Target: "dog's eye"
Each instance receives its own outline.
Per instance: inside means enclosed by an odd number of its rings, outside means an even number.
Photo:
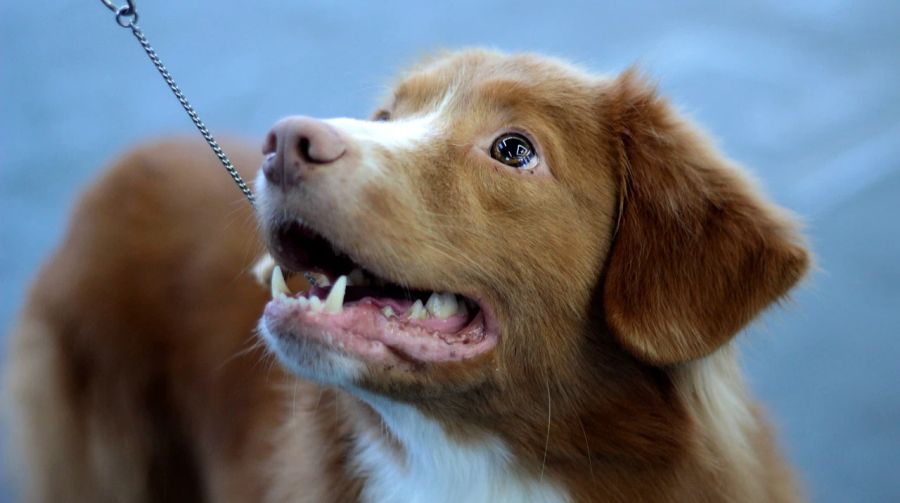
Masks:
[[[516,169],[529,170],[534,168],[537,163],[537,156],[531,143],[527,138],[520,134],[516,133],[507,133],[502,135],[495,140],[491,149],[491,154],[494,159]]]
[[[373,119],[375,121],[388,121],[391,119],[391,115],[389,111],[385,110],[380,110],[374,114]]]

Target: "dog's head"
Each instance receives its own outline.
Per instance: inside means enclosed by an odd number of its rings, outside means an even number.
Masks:
[[[425,61],[402,78],[372,120],[288,118],[276,125],[263,148],[267,158],[258,180],[261,222],[275,260],[289,271],[323,273],[334,286],[319,286],[301,295],[285,294],[275,274],[275,298],[267,307],[260,328],[273,349],[294,372],[319,381],[365,390],[414,404],[436,417],[459,416],[468,424],[499,430],[503,417],[546,424],[547,393],[551,387],[576,415],[581,408],[598,415],[630,394],[653,396],[661,385],[658,369],[703,357],[724,344],[755,315],[794,285],[807,269],[809,258],[790,220],[758,196],[745,177],[631,71],[617,78],[595,77],[554,59],[463,51]]]

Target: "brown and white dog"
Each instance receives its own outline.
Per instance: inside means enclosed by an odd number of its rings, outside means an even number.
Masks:
[[[433,57],[405,74],[373,120],[288,118],[278,123],[265,141],[263,160],[238,144],[226,145],[241,166],[259,165],[257,223],[200,142],[171,140],[143,147],[124,157],[82,198],[65,241],[39,275],[15,332],[9,372],[27,501],[349,501],[408,502],[643,501],[794,501],[801,498],[760,411],[745,390],[731,343],[734,334],[805,275],[810,259],[792,220],[758,194],[739,169],[714,150],[708,140],[632,72],[607,79],[543,57],[471,51]],[[271,280],[271,296],[253,280],[249,267],[261,253],[257,228],[271,253],[255,270]],[[309,288],[300,272],[313,272],[321,281]]]

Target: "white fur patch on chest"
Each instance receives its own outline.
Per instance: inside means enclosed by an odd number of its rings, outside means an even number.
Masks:
[[[413,407],[366,393],[355,393],[368,403],[382,416],[385,426],[402,444],[405,452],[405,459],[399,459],[395,448],[386,444],[383,438],[370,432],[362,432],[358,438],[356,463],[359,471],[367,480],[362,499],[367,502],[428,503],[453,502],[479,503],[528,502],[564,502],[570,500],[565,490],[546,480],[542,481],[517,473],[513,466],[510,453],[499,439],[486,440],[473,444],[462,444],[448,437],[439,424],[421,414]]]

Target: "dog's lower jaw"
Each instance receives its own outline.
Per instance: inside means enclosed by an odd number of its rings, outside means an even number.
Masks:
[[[530,502],[564,502],[572,500],[563,488],[546,479],[535,478],[525,474],[515,465],[514,456],[500,438],[486,433],[484,439],[463,443],[450,437],[438,422],[424,415],[413,406],[359,387],[359,379],[366,372],[362,363],[313,341],[271,331],[263,317],[258,326],[259,334],[271,351],[293,374],[325,386],[333,386],[352,396],[359,406],[371,408],[377,415],[378,428],[355,428],[350,474],[365,479],[361,500],[374,502],[423,503],[463,501],[475,503]]]
[[[413,406],[373,393],[357,389],[347,390],[373,409],[383,422],[384,431],[374,428],[360,430],[355,440],[355,470],[366,482],[362,490],[363,501],[382,502],[426,503],[463,501],[475,503],[532,502],[569,502],[571,498],[566,489],[549,479],[530,476],[515,466],[514,456],[500,439],[492,436],[465,443],[449,436],[438,422],[425,416]]]
[[[322,384],[340,387],[348,386],[356,382],[364,370],[363,365],[358,361],[342,355],[315,342],[302,338],[280,335],[270,329],[264,317],[259,323],[257,329],[259,335],[276,358],[292,373],[302,378]]]
[[[355,428],[350,474],[365,480],[361,499],[372,502],[423,503],[464,501],[473,503],[532,502],[566,502],[571,500],[566,490],[547,478],[536,478],[523,473],[515,464],[515,457],[499,438],[486,433],[485,438],[465,443],[450,437],[438,422],[424,415],[413,406],[361,388],[358,383],[365,370],[361,363],[314,342],[300,338],[278,335],[267,327],[264,318],[258,326],[259,335],[278,359],[294,374],[325,386],[333,386],[352,396],[359,406],[371,408],[377,415],[378,428]]]

